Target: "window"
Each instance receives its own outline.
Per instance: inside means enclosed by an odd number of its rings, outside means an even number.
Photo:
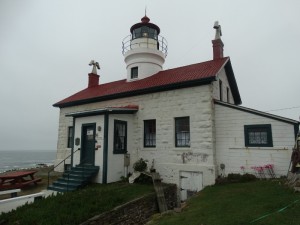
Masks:
[[[273,147],[272,136],[272,132],[271,125],[269,124],[265,124],[263,125],[246,125],[244,126],[245,138],[245,146],[248,147]]]
[[[190,132],[189,117],[178,117],[180,118],[175,118],[175,146],[178,147],[189,147],[190,145]]]
[[[223,81],[219,80],[219,91],[220,101],[223,101],[223,93],[222,82]]]
[[[135,67],[131,68],[131,79],[139,78],[138,77],[138,67]]]
[[[114,120],[114,148],[113,152],[116,154],[123,154],[127,152],[127,122],[125,121]]]
[[[149,38],[157,40],[157,30],[146,26],[141,26],[143,27],[135,28],[137,29],[133,30],[132,35],[132,39],[141,38],[141,37],[145,38]]]
[[[145,120],[144,123],[144,147],[156,147],[156,120]]]
[[[71,126],[69,127],[68,128],[68,137],[67,144],[67,148],[72,148],[73,146],[73,127]]]

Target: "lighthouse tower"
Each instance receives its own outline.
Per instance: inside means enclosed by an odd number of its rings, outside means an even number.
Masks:
[[[167,55],[167,43],[166,39],[159,35],[160,33],[160,29],[156,24],[150,23],[150,19],[145,15],[141,20],[141,22],[133,25],[130,29],[131,34],[124,38],[122,43],[123,49],[124,60],[126,64],[127,74],[127,82],[143,79],[152,75],[162,70],[165,59]]]

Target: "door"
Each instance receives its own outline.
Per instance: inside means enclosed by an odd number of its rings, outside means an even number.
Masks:
[[[95,161],[95,138],[96,124],[83,124],[82,127],[82,138],[81,153],[80,164],[87,164],[94,165]]]
[[[202,173],[198,172],[188,171],[181,171],[180,174],[180,189],[181,201],[184,201],[199,191],[203,188],[202,177]]]

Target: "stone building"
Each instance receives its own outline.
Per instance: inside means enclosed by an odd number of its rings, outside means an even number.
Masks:
[[[213,41],[213,60],[166,70],[162,70],[167,53],[167,40],[160,35],[160,28],[151,22],[145,15],[140,22],[131,27],[129,36],[123,41],[123,52],[126,66],[127,74],[125,79],[101,84],[96,68],[88,76],[88,87],[69,97],[58,102],[53,105],[60,108],[59,131],[56,164],[71,155],[67,164],[74,166],[81,163],[101,166],[95,182],[108,183],[117,181],[128,173],[133,171],[132,164],[142,157],[159,172],[164,182],[177,184],[181,191],[181,196],[184,200],[190,192],[199,191],[205,186],[214,184],[217,176],[233,173],[254,172],[251,167],[272,164],[276,175],[286,175],[295,138],[299,128],[299,122],[240,106],[241,98],[231,63],[230,57],[223,57],[223,43],[221,39],[221,27],[215,22],[216,35]],[[60,166],[59,170],[65,169]]]

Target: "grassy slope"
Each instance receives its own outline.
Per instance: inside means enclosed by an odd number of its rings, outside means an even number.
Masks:
[[[94,184],[84,189],[73,192],[65,193],[66,194],[52,197],[36,202],[32,204],[23,206],[12,212],[0,215],[0,225],[2,221],[6,221],[2,224],[9,225],[7,224],[38,225],[62,225],[60,224],[69,225],[73,225],[78,224],[96,215],[112,209],[117,206],[135,198],[154,191],[152,185],[141,185],[135,184],[131,185],[124,183],[115,183],[106,185]]]
[[[298,199],[300,199],[300,195],[294,193],[283,185],[278,181],[258,181],[256,182],[221,185],[208,187],[201,191],[197,197],[191,199],[182,213],[177,214],[173,213],[154,220],[151,225],[180,225],[184,224],[191,225],[240,225],[244,224],[277,225],[300,225],[300,201],[290,205],[290,206],[281,212],[275,213],[274,212],[288,205]],[[273,214],[272,215],[252,223],[250,222],[269,213],[273,213]]]

